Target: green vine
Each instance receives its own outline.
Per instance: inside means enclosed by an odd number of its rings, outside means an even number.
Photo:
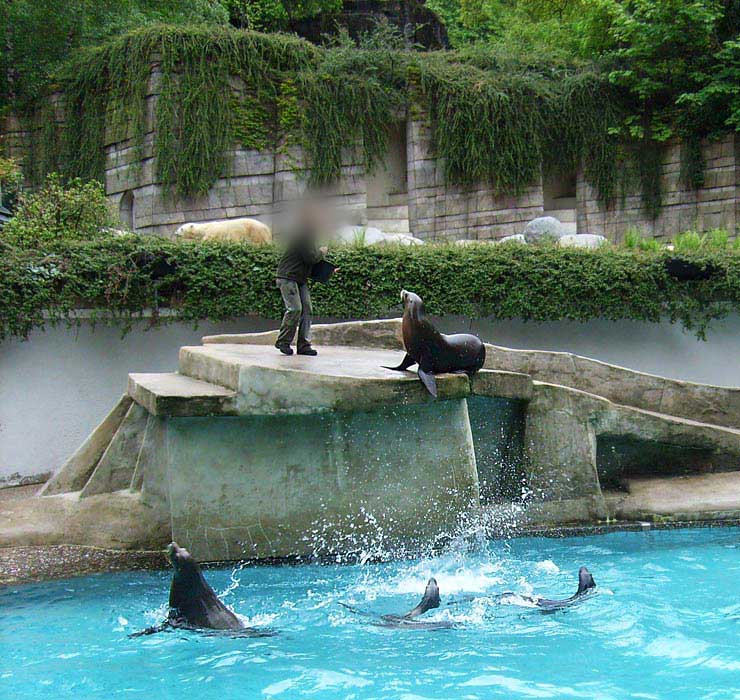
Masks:
[[[594,68],[505,63],[474,53],[437,52],[421,53],[401,49],[347,45],[319,48],[295,37],[238,30],[159,25],[125,35],[105,45],[82,52],[54,79],[62,94],[63,124],[44,116],[54,111],[48,97],[32,110],[33,147],[44,153],[33,155],[37,180],[50,170],[60,169],[66,177],[104,178],[105,145],[123,140],[139,154],[131,160],[141,161],[147,133],[154,132],[153,150],[156,178],[174,194],[186,196],[203,194],[229,170],[229,156],[236,144],[256,150],[302,145],[313,183],[328,183],[338,178],[347,153],[356,148],[369,172],[383,159],[390,124],[404,114],[430,119],[437,156],[442,158],[448,183],[467,185],[485,181],[498,193],[518,193],[537,182],[543,170],[580,170],[606,204],[616,198],[625,153],[633,160],[648,210],[653,214],[660,206],[660,144],[650,141],[622,149],[617,135],[624,111],[623,94]],[[149,123],[149,95],[158,94],[153,123]],[[693,157],[692,181],[699,181],[698,159]]]

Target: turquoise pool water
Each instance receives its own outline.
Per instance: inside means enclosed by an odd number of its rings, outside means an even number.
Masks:
[[[169,581],[169,572],[111,574],[0,590],[0,698],[173,698],[182,699],[287,698],[417,700],[515,698],[617,698],[713,699],[740,698],[740,528],[614,534],[557,540],[536,538],[489,542],[479,551],[378,565],[269,567],[205,571],[209,581],[235,611],[254,624],[267,624],[281,633],[273,638],[231,639],[177,631],[129,640],[127,635],[164,617]],[[455,619],[460,628],[435,631],[383,629],[337,605],[340,600],[381,612],[403,612],[417,603],[429,574],[438,577],[442,599],[474,593],[474,601],[427,613],[430,619]],[[584,563],[591,569],[600,592],[578,607],[550,615],[516,604],[498,605],[491,596],[506,590],[565,598],[575,590],[577,568]]]

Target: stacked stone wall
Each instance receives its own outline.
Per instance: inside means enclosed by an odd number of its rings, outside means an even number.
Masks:
[[[157,182],[153,155],[155,111],[161,75],[155,61],[147,97],[147,127],[142,143],[137,145],[129,135],[116,135],[111,128],[106,134],[105,187],[113,206],[119,207],[128,191],[133,195],[133,227],[139,233],[169,236],[183,223],[248,216],[270,223],[274,212],[281,203],[298,198],[306,187],[308,171],[305,156],[300,147],[281,144],[271,150],[247,150],[236,146],[228,155],[229,171],[214,184],[205,196],[178,197]],[[606,208],[598,199],[593,189],[580,173],[577,182],[577,232],[600,234],[618,243],[632,226],[646,235],[668,240],[681,230],[725,227],[734,236],[740,223],[740,137],[730,134],[722,140],[704,144],[705,184],[698,190],[688,189],[681,181],[680,144],[669,145],[663,163],[663,207],[655,221],[645,214],[640,193],[635,189]],[[415,113],[406,123],[406,150],[409,232],[425,240],[496,239],[521,232],[528,221],[544,214],[542,181],[538,181],[518,196],[495,196],[489,184],[465,187],[445,183],[443,159],[435,156],[430,125],[424,115]],[[330,191],[336,203],[357,225],[367,223],[367,178],[359,144],[344,152],[340,178]],[[6,153],[23,160],[31,137],[17,117],[7,116],[3,130],[3,142]]]
[[[519,196],[494,196],[489,185],[466,187],[446,184],[444,176],[444,161],[434,155],[430,125],[424,120],[410,120],[407,129],[407,162],[410,230],[418,237],[424,239],[496,239],[521,232],[528,221],[543,214],[543,195],[541,182],[536,183]]]
[[[577,218],[578,232],[601,234],[615,242],[620,242],[628,228],[637,228],[645,235],[668,241],[678,232],[693,229],[702,231],[714,228],[724,228],[734,234],[740,222],[740,138],[731,134],[721,140],[703,144],[703,153],[706,165],[704,183],[700,189],[690,189],[681,180],[681,146],[677,143],[671,144],[666,150],[662,166],[662,205],[658,218],[652,219],[646,215],[639,191],[634,190],[607,207],[599,201],[593,189],[579,173],[577,188]]]
[[[161,75],[155,64],[147,100],[147,132],[139,149],[131,139],[117,141],[111,134],[106,144],[105,190],[114,204],[118,205],[126,191],[134,194],[134,229],[141,233],[169,236],[183,223],[215,220],[248,216],[270,223],[275,209],[280,203],[298,198],[305,189],[307,178],[305,158],[301,148],[282,144],[271,150],[247,150],[236,146],[227,154],[228,172],[213,185],[207,194],[191,197],[179,197],[157,182],[153,157],[154,131],[154,116]],[[339,181],[332,187],[331,194],[341,208],[353,212],[355,218],[360,217],[366,206],[364,170],[360,162],[359,149],[348,149],[344,154]]]

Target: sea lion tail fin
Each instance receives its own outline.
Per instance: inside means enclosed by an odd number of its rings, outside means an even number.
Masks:
[[[422,383],[432,396],[436,398],[437,396],[437,387],[435,378],[433,374],[426,372],[419,367],[418,375]]]
[[[584,566],[579,569],[579,583],[576,595],[582,594],[591,589],[596,587],[593,577],[587,568]]]
[[[429,610],[440,607],[440,601],[439,588],[436,579],[432,577],[428,582],[421,602],[403,617],[408,619],[413,618],[423,614]]]

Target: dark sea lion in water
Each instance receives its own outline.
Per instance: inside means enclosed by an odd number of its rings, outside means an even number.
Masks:
[[[542,610],[548,612],[557,610],[569,607],[581,601],[595,590],[596,585],[592,575],[586,567],[579,568],[579,584],[576,592],[568,598],[559,600],[554,600],[543,598],[539,598],[534,600],[536,606]]]
[[[357,608],[345,603],[339,604],[354,613],[375,618],[373,625],[389,628],[406,629],[424,629],[428,630],[447,629],[454,627],[454,623],[442,620],[438,621],[422,621],[415,619],[430,610],[438,608],[440,604],[439,588],[435,578],[430,578],[428,582],[422,599],[419,604],[403,615],[389,614],[378,615]]]
[[[246,627],[237,616],[224,605],[205,579],[197,562],[187,550],[172,542],[167,549],[168,557],[174,570],[170,591],[168,619],[163,623],[131,635],[133,637],[151,634],[171,628],[225,632],[231,636],[272,636],[274,632]]]
[[[458,334],[446,335],[439,332],[425,317],[422,298],[411,292],[402,289],[401,297],[404,307],[402,326],[403,342],[407,354],[398,366],[385,368],[397,371],[403,371],[415,364],[419,366],[418,375],[423,384],[433,396],[438,396],[434,374],[463,372],[471,375],[481,369],[485,361],[485,345],[477,336],[470,334]]]
[[[524,596],[512,593],[503,593],[499,598],[506,598],[510,597],[523,599],[533,604],[543,612],[552,612],[569,607],[581,602],[592,593],[594,592],[596,585],[592,575],[586,567],[579,568],[579,583],[577,591],[571,596],[565,599],[554,600],[540,597]]]
[[[512,592],[505,592],[492,597],[498,602],[505,600],[519,601],[523,600],[538,608],[543,612],[553,612],[557,610],[566,608],[581,602],[595,590],[596,585],[592,575],[586,567],[580,567],[579,572],[579,583],[577,591],[571,596],[565,599],[556,600],[539,597],[522,595]],[[472,595],[465,595],[449,601],[446,604],[452,606],[473,601],[482,596]]]

